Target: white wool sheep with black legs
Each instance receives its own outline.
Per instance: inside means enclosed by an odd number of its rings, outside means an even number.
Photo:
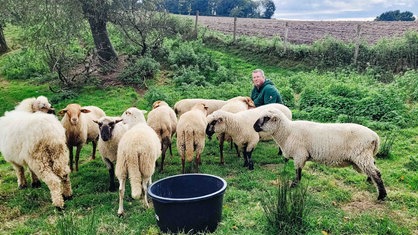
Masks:
[[[152,182],[152,175],[154,174],[156,161],[161,154],[161,143],[155,131],[144,122],[134,124],[122,137],[119,143],[117,153],[117,158],[115,170],[115,174],[119,181],[119,202],[118,215],[120,216],[124,214],[123,200],[125,191],[125,184],[128,174],[131,185],[131,194],[133,199],[139,199],[143,191],[144,195],[143,201],[146,207],[150,207],[147,200],[147,188]],[[125,123],[124,115],[122,117]],[[142,111],[136,110],[138,112]],[[131,115],[128,119],[132,117]]]
[[[384,200],[387,195],[381,176],[381,174],[375,164],[374,157],[378,153],[380,140],[378,135],[370,129],[361,125],[350,123],[320,123],[308,121],[292,121],[287,118],[280,112],[276,110],[266,110],[253,126],[256,132],[267,131],[273,134],[273,138],[281,148],[285,157],[293,159],[296,173],[296,177],[292,184],[294,187],[301,179],[302,168],[308,160],[328,165],[334,167],[341,167],[352,166],[356,171],[365,173],[376,185],[378,192],[378,200]]]
[[[0,151],[6,161],[11,163],[16,172],[19,189],[27,187],[27,182],[24,173],[24,167],[27,166],[30,170],[32,181],[32,187],[40,187],[40,180],[44,181],[49,188],[53,205],[60,209],[64,209],[64,199],[71,198],[72,192],[69,174],[70,170],[68,164],[68,151],[66,143],[65,131],[58,119],[53,115],[40,112],[31,113],[26,111],[13,111],[6,112],[4,116],[0,118]]]
[[[152,128],[153,128],[159,137],[161,142],[162,155],[161,158],[161,165],[159,171],[161,172],[163,171],[165,156],[168,148],[171,156],[173,156],[172,151],[172,136],[176,133],[177,119],[176,115],[173,109],[164,101],[159,100],[153,103],[153,109],[148,113],[147,120],[147,124]]]
[[[260,135],[253,128],[254,122],[259,118],[262,111],[268,109],[274,108],[281,112],[282,112],[280,108],[285,108],[286,118],[291,118],[291,113],[285,105],[277,104],[269,104],[236,113],[232,113],[222,110],[218,110],[207,116],[207,122],[206,133],[210,139],[214,133],[225,133],[231,136],[233,141],[238,147],[240,151],[243,150],[244,162],[244,167],[248,167],[252,171],[254,168],[254,164],[251,156],[254,149],[257,145],[260,139]],[[264,133],[270,135],[272,133]]]

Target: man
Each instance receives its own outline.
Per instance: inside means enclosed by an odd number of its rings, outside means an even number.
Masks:
[[[274,85],[271,80],[265,78],[263,70],[259,69],[257,69],[252,72],[252,81],[254,85],[254,86],[251,93],[251,97],[257,107],[263,105],[271,103],[278,103],[283,104],[281,96],[277,89]]]

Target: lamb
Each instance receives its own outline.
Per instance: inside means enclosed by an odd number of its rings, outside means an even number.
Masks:
[[[178,117],[179,117],[186,112],[191,110],[192,107],[196,104],[203,103],[208,107],[207,111],[208,115],[217,110],[227,103],[228,102],[224,100],[208,99],[183,99],[177,102],[176,102],[174,106],[174,110]]]
[[[52,204],[59,209],[64,209],[64,200],[71,198],[72,192],[69,174],[70,170],[68,164],[68,150],[66,146],[65,131],[61,124],[55,116],[41,112],[29,113],[26,111],[15,111],[6,112],[4,116],[0,118],[0,151],[6,161],[12,164],[17,176],[18,187],[21,189],[27,187],[27,182],[24,174],[24,167],[27,166],[31,174],[33,188],[41,186],[39,179],[45,182],[49,189],[51,194]]]
[[[82,107],[78,104],[69,104],[66,108],[62,109],[59,113],[60,115],[64,115],[61,122],[64,127],[66,131],[67,145],[70,151],[70,168],[73,172],[73,147],[76,146],[75,167],[75,171],[78,171],[78,165],[80,152],[84,144],[91,141],[93,146],[92,155],[92,159],[96,159],[95,158],[96,149],[99,135],[99,129],[97,125],[92,120],[97,120],[101,117],[105,116],[105,112],[101,109],[95,106],[88,106]]]
[[[40,96],[36,98],[34,97],[25,99],[20,102],[15,108],[15,110],[24,111],[32,113],[39,111],[45,112],[46,113],[55,114],[55,110],[49,102],[47,98],[44,96]]]
[[[102,117],[98,120],[93,120],[98,124],[100,131],[98,143],[98,149],[103,161],[106,165],[109,172],[109,191],[116,191],[115,176],[115,168],[114,164],[117,159],[117,151],[119,142],[122,137],[129,128],[138,123],[145,123],[144,111],[142,111],[136,108],[128,108],[122,115],[122,117],[112,117],[106,116]],[[121,122],[124,117],[127,124]]]
[[[319,123],[308,121],[292,121],[286,118],[282,113],[275,110],[266,110],[258,120],[254,123],[253,127],[257,132],[264,131],[271,132],[275,141],[281,148],[285,157],[293,159],[296,173],[295,179],[292,184],[294,186],[300,182],[302,170],[307,160],[325,164],[332,167],[345,167],[351,165],[356,171],[365,173],[373,181],[377,188],[378,192],[378,200],[384,200],[387,195],[381,176],[381,174],[374,161],[374,156],[378,153],[380,140],[378,134],[366,127],[358,124],[348,123]]]
[[[152,128],[153,128],[159,137],[161,144],[162,153],[161,160],[160,172],[163,171],[166,150],[169,149],[171,157],[173,156],[172,151],[172,137],[176,131],[177,119],[176,115],[174,111],[166,102],[162,101],[157,101],[153,103],[153,109],[148,113],[147,120],[147,124]]]
[[[251,158],[252,152],[258,143],[261,136],[253,129],[253,125],[263,110],[270,109],[285,110],[287,116],[291,116],[291,111],[286,106],[279,104],[267,104],[259,107],[235,113],[226,112],[223,110],[216,111],[207,117],[207,122],[206,133],[210,139],[214,133],[225,133],[231,136],[234,142],[243,153],[244,157],[244,167],[248,167],[250,171],[254,169],[253,162]],[[271,135],[271,133],[267,133],[264,135]]]
[[[137,199],[141,198],[142,190],[144,191],[144,203],[147,208],[149,207],[147,196],[147,188],[152,182],[151,178],[155,170],[155,165],[157,160],[161,153],[161,144],[158,136],[152,128],[145,123],[138,123],[128,130],[122,137],[118,146],[115,174],[119,181],[119,202],[118,215],[121,216],[124,214],[123,201],[125,190],[125,182],[128,174],[131,185],[131,192],[132,198]]]
[[[196,151],[196,160],[195,165],[198,172],[198,165],[201,164],[201,154],[205,146],[205,128],[207,124],[206,117],[208,108],[204,103],[200,103],[193,106],[193,108],[189,111],[180,116],[177,126],[177,147],[182,163],[182,173],[185,174],[185,161],[191,162],[193,159],[193,155]]]

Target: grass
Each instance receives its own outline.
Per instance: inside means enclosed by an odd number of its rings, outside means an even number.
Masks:
[[[366,175],[361,175],[350,168],[330,168],[320,164],[308,162],[303,170],[302,182],[307,184],[309,214],[304,224],[304,234],[418,234],[418,228],[418,197],[417,190],[418,180],[417,171],[418,127],[400,130],[392,146],[390,157],[376,160],[388,192],[388,199],[384,202],[378,202],[375,186],[366,183]],[[41,188],[35,189],[29,188],[22,190],[17,189],[16,177],[12,166],[0,156],[0,230],[1,234],[159,234],[153,208],[144,208],[142,202],[125,199],[125,216],[121,218],[117,217],[118,199],[118,192],[108,192],[108,173],[98,153],[96,160],[90,160],[91,144],[84,146],[81,154],[80,171],[71,173],[71,180],[74,193],[73,199],[66,202],[64,211],[58,211],[52,206],[48,189],[44,183]],[[285,163],[282,157],[277,155],[277,148],[273,141],[259,143],[253,154],[255,165],[254,172],[242,167],[243,160],[236,157],[235,150],[225,146],[225,166],[219,165],[218,143],[214,140],[207,140],[202,159],[203,163],[200,168],[200,172],[216,175],[226,179],[228,186],[224,198],[222,220],[214,234],[271,234],[268,219],[265,215],[262,203],[276,192],[283,172],[290,177],[294,176],[293,161]],[[86,105],[96,105],[105,110],[108,115],[119,115],[127,108],[133,106],[149,110],[151,105],[133,89],[128,87],[111,87],[100,89],[86,87],[73,98],[62,100],[54,104],[56,109],[64,108],[68,103],[77,102]],[[2,98],[5,102],[0,103],[0,113],[12,109],[15,104],[23,98],[40,95],[53,96],[47,86],[31,81],[7,81],[0,78]],[[163,173],[154,173],[153,181],[181,173],[181,162],[174,146],[174,157],[167,156]],[[250,73],[252,68],[261,66],[255,63],[243,61],[233,57],[231,68],[237,67]],[[182,96],[177,91],[158,83],[159,89],[171,97]],[[290,72],[276,71],[269,67],[269,73],[274,79]],[[210,94],[224,92],[222,87],[214,87]],[[126,195],[131,194],[128,182]],[[217,58],[225,55],[217,53],[213,53]],[[249,91],[246,86],[238,92]],[[386,132],[380,132],[379,136],[386,136]],[[320,75],[310,74],[316,78]]]

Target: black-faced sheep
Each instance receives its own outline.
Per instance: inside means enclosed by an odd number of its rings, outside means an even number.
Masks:
[[[117,151],[119,142],[122,137],[128,129],[128,126],[122,123],[122,119],[118,117],[112,117],[106,116],[99,119],[100,120],[94,121],[98,124],[100,131],[100,135],[98,143],[98,150],[102,157],[103,162],[105,163],[109,173],[109,191],[116,191],[115,176],[115,168],[114,164],[117,158]]]
[[[59,113],[60,115],[64,115],[61,122],[64,127],[66,131],[67,145],[70,151],[70,168],[73,172],[73,147],[76,146],[75,166],[75,170],[78,171],[78,165],[80,152],[83,145],[91,141],[93,146],[92,155],[91,159],[95,159],[97,145],[99,134],[99,129],[97,125],[93,120],[97,120],[105,115],[104,111],[99,108],[95,106],[88,106],[82,107],[78,104],[69,104],[66,108],[62,109]]]
[[[247,167],[251,170],[253,170],[253,162],[251,158],[252,153],[259,141],[260,135],[253,129],[253,125],[260,115],[263,110],[274,108],[280,111],[279,107],[287,111],[288,108],[280,104],[267,104],[259,107],[243,111],[236,113],[232,113],[221,110],[216,111],[210,115],[207,116],[207,122],[206,133],[210,139],[214,133],[225,133],[231,136],[233,141],[243,153],[244,157],[244,167]],[[291,115],[290,109],[286,115]]]
[[[172,157],[172,136],[176,133],[177,119],[176,115],[174,111],[166,102],[162,101],[157,101],[153,103],[153,109],[148,113],[147,120],[147,124],[152,128],[153,128],[159,137],[161,142],[161,147],[162,151],[161,160],[160,172],[163,170],[165,155],[168,148]]]
[[[235,113],[253,108],[255,108],[255,104],[254,103],[250,97],[239,96],[231,99],[220,109],[228,112]],[[223,133],[218,133],[219,146],[220,156],[220,164],[224,164],[224,158],[223,153],[224,141],[230,141],[231,143],[231,147],[235,145],[237,152],[238,157],[240,157],[240,153],[237,144],[233,144],[232,137]]]
[[[380,142],[379,137],[374,131],[364,126],[351,123],[339,123],[331,124],[319,123],[308,121],[292,121],[276,110],[266,110],[253,126],[256,131],[267,131],[273,134],[273,138],[281,148],[285,157],[293,159],[297,176],[291,185],[296,185],[301,179],[301,173],[305,163],[309,160],[335,167],[343,167],[351,165],[356,171],[365,173],[376,185],[379,193],[378,200],[384,200],[387,194],[379,170],[375,165],[374,158],[378,151]]]
[[[36,98],[33,98],[35,97],[25,99],[20,102],[15,108],[15,110],[22,111],[24,111],[32,113],[39,111],[52,114],[56,114],[54,109],[45,96],[40,96]]]
[[[148,208],[149,206],[147,199],[147,188],[152,182],[151,178],[155,170],[155,165],[157,160],[161,153],[161,144],[157,135],[154,130],[145,123],[138,123],[129,129],[120,140],[117,152],[117,157],[115,173],[119,181],[119,202],[118,215],[124,215],[123,201],[125,190],[125,182],[128,175],[131,183],[131,194],[134,199],[140,199],[143,190],[144,193],[144,203]]]
[[[179,117],[186,112],[191,110],[193,106],[200,103],[204,103],[208,108],[207,111],[208,115],[217,110],[227,103],[228,102],[224,100],[208,99],[183,99],[177,102],[176,102],[174,106],[174,110],[178,117]]]
[[[69,198],[73,195],[69,176],[70,172],[68,165],[68,150],[66,146],[65,130],[55,116],[41,112],[30,113],[26,111],[12,111],[6,112],[4,116],[0,118],[0,151],[6,160],[12,164],[16,172],[18,184],[19,188],[26,188],[27,182],[24,173],[24,166],[27,165],[31,173],[32,181],[32,187],[40,187],[39,179],[45,182],[50,191],[53,205],[61,210],[64,206],[64,198]]]
[[[191,162],[193,160],[194,152],[196,152],[196,158],[195,165],[198,172],[198,165],[201,164],[201,154],[205,146],[205,130],[207,123],[206,119],[207,111],[207,106],[202,103],[197,104],[189,111],[180,116],[177,126],[177,148],[178,152],[181,157],[182,165],[182,173],[185,174],[185,161]]]

